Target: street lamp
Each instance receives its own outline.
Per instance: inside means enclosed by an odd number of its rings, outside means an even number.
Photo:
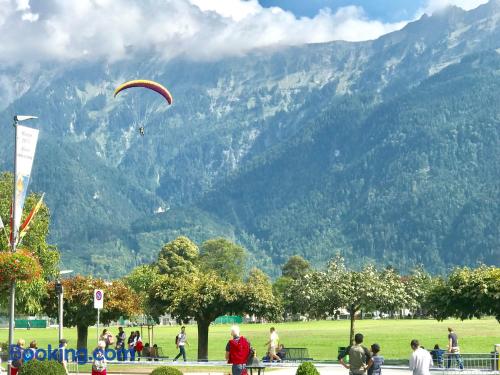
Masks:
[[[59,273],[59,279],[56,281],[55,286],[55,291],[58,297],[58,334],[59,342],[63,337],[63,286],[61,282],[61,276],[72,273],[74,271],[72,270],[61,270]]]
[[[14,131],[14,185],[12,203],[12,220],[21,213],[16,212],[16,190],[15,183],[16,185],[17,162],[17,125],[21,122],[38,118],[36,116],[24,115],[15,115],[13,125],[15,130]],[[16,282],[14,281],[10,284],[9,307],[9,352],[14,343],[15,309],[15,300]],[[15,252],[16,250],[18,230],[14,222],[12,228],[13,232],[11,235],[12,240],[11,243],[11,251]],[[9,355],[8,364],[8,370],[10,375],[12,364],[12,359]]]

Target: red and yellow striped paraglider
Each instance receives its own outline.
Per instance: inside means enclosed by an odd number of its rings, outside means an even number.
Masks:
[[[132,88],[140,87],[152,90],[163,96],[170,106],[173,102],[173,98],[170,92],[163,86],[159,83],[149,80],[132,80],[122,84],[115,89],[114,94],[114,98],[122,91]],[[139,130],[142,137],[144,134],[144,127],[140,126]]]

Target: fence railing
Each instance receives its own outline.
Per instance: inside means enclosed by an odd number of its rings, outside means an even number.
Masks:
[[[445,373],[454,373],[458,372],[461,374],[500,374],[500,353],[491,352],[491,353],[475,354],[445,353],[439,358],[434,358],[434,367],[441,370]]]

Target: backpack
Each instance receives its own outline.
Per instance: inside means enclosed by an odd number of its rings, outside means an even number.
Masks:
[[[242,336],[238,339],[234,339],[230,341],[230,355],[229,362],[233,364],[239,365],[246,364],[249,359],[251,352],[250,346],[248,341]]]
[[[142,352],[142,351],[144,347],[142,341],[138,341],[136,344],[135,348],[137,352]]]

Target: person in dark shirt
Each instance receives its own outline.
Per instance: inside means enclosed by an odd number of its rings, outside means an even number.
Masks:
[[[367,348],[362,345],[364,337],[361,333],[357,333],[354,338],[355,344],[347,347],[345,351],[338,356],[338,359],[340,363],[344,368],[349,369],[349,375],[364,375],[373,362],[371,358],[371,354]],[[349,354],[349,362],[347,365],[344,361],[344,358]]]
[[[460,349],[458,341],[458,337],[457,335],[451,327],[449,327],[448,330],[448,353],[447,368],[451,368],[452,360],[455,359],[460,369],[463,370],[464,366],[463,365],[463,361],[460,355]]]
[[[380,345],[375,343],[371,345],[372,363],[370,367],[368,369],[368,375],[381,375],[381,370],[382,366],[384,363],[384,357],[380,355],[380,349],[381,351]]]
[[[434,365],[434,366],[439,367],[443,367],[444,362],[443,357],[445,350],[441,349],[440,348],[438,344],[437,343],[434,347],[434,348],[430,353],[433,359]]]

